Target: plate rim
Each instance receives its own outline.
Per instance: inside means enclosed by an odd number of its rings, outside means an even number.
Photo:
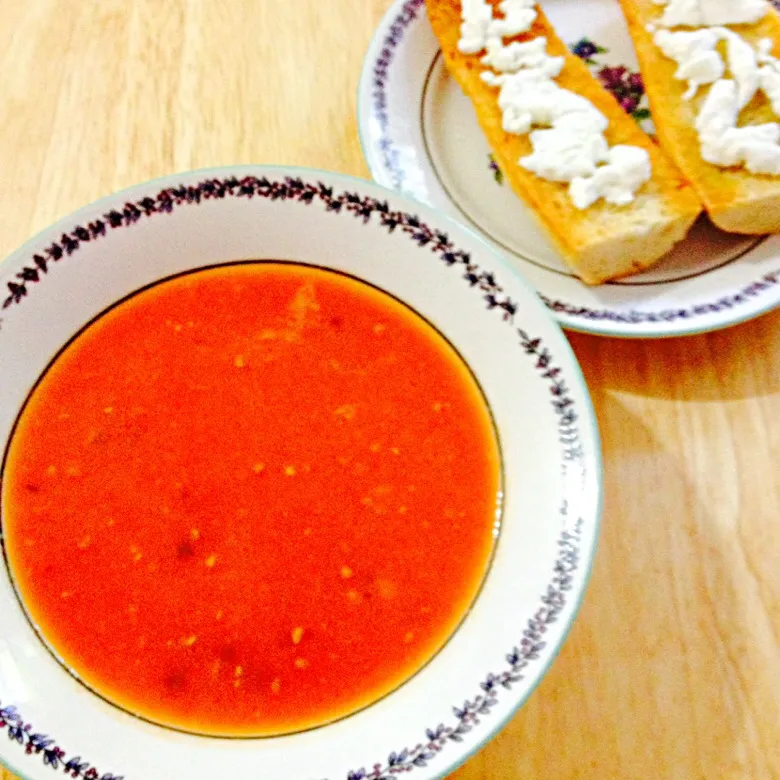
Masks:
[[[567,368],[567,378],[576,384],[579,398],[579,420],[588,446],[583,457],[585,477],[579,494],[583,497],[583,519],[586,533],[579,541],[578,551],[581,586],[573,591],[567,603],[560,635],[554,642],[547,658],[535,669],[525,690],[513,700],[507,714],[491,721],[469,749],[445,761],[446,765],[428,777],[443,778],[481,750],[514,716],[540,684],[560,652],[579,614],[591,577],[600,534],[604,499],[603,458],[599,429],[589,390],[577,358],[560,326],[549,310],[544,306],[531,286],[484,238],[442,211],[385,187],[374,181],[328,170],[299,166],[246,164],[210,167],[182,171],[143,181],[96,199],[40,230],[0,261],[0,272],[4,281],[16,278],[8,274],[8,267],[15,261],[33,258],[34,249],[43,243],[42,239],[61,232],[68,233],[74,229],[72,224],[105,205],[115,206],[133,192],[143,192],[157,185],[162,188],[180,186],[201,178],[275,175],[280,178],[300,176],[314,180],[322,178],[343,184],[346,192],[353,186],[374,198],[393,198],[411,211],[417,207],[427,213],[435,223],[464,233],[528,294],[528,301],[532,301],[549,331],[555,342],[555,361]],[[21,778],[33,779],[6,758],[4,749],[0,762]]]
[[[611,327],[609,317],[598,318],[600,314],[610,314],[607,304],[599,310],[561,300],[553,300],[535,286],[529,278],[525,280],[561,327],[574,332],[603,337],[650,340],[702,335],[726,329],[759,318],[780,308],[780,258],[778,268],[727,294],[732,298],[751,298],[756,294],[750,290],[763,284],[776,288],[776,293],[767,295],[767,301],[756,307],[740,311],[733,300],[723,304],[725,298],[696,306],[722,306],[725,311],[735,313],[729,317],[715,311],[713,320],[705,316],[705,322],[696,324],[691,321],[696,314],[687,308],[685,316],[679,316],[670,321],[660,320],[656,329],[629,322],[633,312],[624,315],[625,322],[618,318]],[[368,122],[377,115],[368,104],[373,94],[371,83],[375,76],[375,68],[393,25],[401,22],[403,30],[427,18],[424,10],[425,0],[394,0],[380,19],[366,50],[356,90],[357,126],[362,154],[373,180],[378,184],[410,200],[417,200],[413,194],[398,190],[392,176],[378,158],[377,152],[368,140]],[[464,229],[486,241],[482,233],[448,212],[446,216],[451,217]],[[492,247],[519,276],[525,275],[505,258],[502,249]],[[442,213],[443,209],[438,206],[418,200],[422,204]],[[566,308],[580,310],[581,314],[567,313]],[[778,235],[778,253],[780,253],[780,233]],[[705,279],[712,271],[700,275]],[[584,312],[594,315],[589,318]],[[680,283],[672,281],[664,284]]]

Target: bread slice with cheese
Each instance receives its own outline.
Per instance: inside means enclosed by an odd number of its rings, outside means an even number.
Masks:
[[[659,140],[695,188],[713,222],[725,231],[744,234],[780,233],[780,177],[754,174],[743,168],[722,168],[702,160],[700,140],[695,125],[697,116],[710,87],[702,87],[695,98],[686,101],[683,97],[688,88],[687,82],[676,79],[677,63],[666,57],[655,43],[648,25],[657,23],[665,8],[650,0],[620,0],[637,53]],[[733,26],[733,30],[755,47],[761,39],[768,38],[774,41],[773,56],[780,54],[780,16],[771,8],[767,14],[758,24]],[[764,94],[759,94],[740,114],[740,125],[779,121]]]
[[[504,39],[504,43],[533,40],[541,35],[548,39],[548,55],[566,57],[564,66],[555,83],[586,98],[610,121],[604,137],[611,146],[621,144],[641,147],[649,153],[653,176],[639,189],[633,202],[625,206],[611,205],[602,200],[586,209],[577,209],[569,196],[568,185],[545,180],[520,166],[517,161],[533,152],[529,136],[504,132],[497,90],[485,84],[480,75],[486,68],[481,62],[482,54],[466,55],[459,51],[461,4],[459,0],[426,0],[428,15],[443,52],[447,68],[473,103],[478,119],[503,173],[515,192],[531,207],[569,265],[584,282],[595,284],[637,273],[654,264],[685,236],[702,209],[700,201],[677,167],[623,110],[613,96],[605,90],[579,58],[570,53],[540,9],[536,20],[528,33]],[[494,17],[500,18],[499,0],[488,0],[494,7]]]

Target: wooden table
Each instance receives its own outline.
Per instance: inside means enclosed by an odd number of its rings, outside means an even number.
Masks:
[[[582,613],[556,664],[519,715],[492,744],[455,775],[462,780],[524,778],[621,778],[625,780],[758,779],[780,776],[780,311],[756,321],[715,335],[655,342],[623,342],[577,335],[570,337],[591,387],[603,435],[606,472],[606,506],[600,550]],[[237,163],[289,163],[369,176],[356,135],[355,94],[364,51],[389,0],[96,0],[4,0],[0,5],[0,180],[5,188],[0,204],[0,257],[57,218],[97,197],[142,180],[183,169]]]

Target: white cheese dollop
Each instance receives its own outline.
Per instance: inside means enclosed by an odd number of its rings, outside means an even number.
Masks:
[[[671,32],[667,30],[658,30],[654,36],[654,42],[667,57],[677,62],[678,68],[675,74],[676,79],[688,82],[688,90],[684,96],[685,101],[694,98],[700,86],[713,83],[721,78],[725,71],[725,63],[716,48],[721,36],[709,28],[690,32]]]
[[[597,168],[593,176],[586,178],[575,178],[571,183],[569,191],[575,206],[584,210],[602,198],[612,205],[622,206],[630,204],[635,198],[636,191],[653,175],[648,153],[642,148],[625,145],[616,145],[610,149],[605,165]]]
[[[740,110],[752,100],[759,88],[759,73],[756,55],[752,47],[740,36],[730,30],[722,29],[721,35],[727,42],[728,67],[737,85],[738,102]]]
[[[702,157],[708,162],[721,167],[744,166],[748,171],[758,174],[780,175],[780,125],[772,123],[742,127],[736,127],[740,106],[737,85],[733,80],[720,80],[713,85],[702,107],[696,123],[696,128],[700,135]]]
[[[520,165],[540,177],[550,181],[569,183],[577,178],[594,176],[599,164],[608,162],[610,150],[603,133],[606,123],[598,112],[575,112],[562,115],[547,124],[553,124],[550,129],[536,130],[530,134],[533,152],[519,160]]]
[[[485,79],[489,84],[500,87],[498,102],[503,117],[502,126],[506,132],[519,135],[528,134],[534,126],[542,127],[551,125],[568,111],[594,109],[589,102],[577,95],[562,89],[545,76],[545,70],[541,68]]]
[[[504,14],[504,19],[494,19],[492,7],[486,0],[463,0],[462,11],[461,36],[457,47],[464,54],[476,54],[486,49],[491,40],[501,44],[501,38],[518,35],[529,31],[537,16],[534,0],[504,0],[498,6]]]
[[[664,0],[660,2],[656,0],[656,4],[666,6],[665,10],[658,23],[664,27],[675,27],[679,26],[696,27],[747,24],[752,24],[761,20],[768,12],[770,6],[768,0]]]
[[[509,37],[518,35],[529,31],[538,14],[535,9],[535,0],[503,0],[498,6],[504,15],[504,19],[494,19],[488,30],[489,37]]]
[[[654,41],[667,57],[674,60],[679,65],[674,77],[688,82],[688,89],[682,99],[689,100],[695,96],[702,85],[713,83],[724,76],[726,65],[716,47],[721,40],[727,42],[728,67],[738,86],[740,108],[744,107],[754,96],[759,87],[759,75],[757,58],[753,48],[738,35],[724,27],[711,27],[690,32],[659,30],[654,37]]]
[[[724,79],[718,81],[713,85],[703,103],[696,121],[696,128],[701,136],[713,136],[725,133],[730,128],[735,126],[739,115],[739,108],[736,83],[732,80]]]
[[[484,0],[462,0],[462,21],[460,30],[461,36],[458,45],[459,51],[464,54],[477,54],[485,48],[488,28],[493,18],[491,6]]]
[[[780,174],[780,127],[775,122],[761,125],[728,129],[723,135],[704,143],[702,147],[702,155],[707,161],[720,166],[743,166],[752,173],[774,175]]]
[[[503,45],[499,39],[490,39],[487,43],[487,54],[480,60],[483,64],[499,72],[510,73],[526,68],[540,68],[551,62],[560,62],[560,67],[555,75],[559,73],[563,66],[563,58],[552,58],[547,55],[546,50],[547,42],[545,38],[540,37],[526,42],[513,42],[508,45]]]

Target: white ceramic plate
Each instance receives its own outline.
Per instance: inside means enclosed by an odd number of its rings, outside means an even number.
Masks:
[[[502,448],[505,482],[503,527],[490,571],[475,605],[453,638],[426,668],[385,699],[358,714],[316,730],[278,738],[229,740],[183,734],[150,724],[112,706],[83,687],[41,644],[14,593],[5,567],[0,570],[0,761],[23,777],[38,780],[53,777],[52,766],[77,778],[112,780],[211,780],[215,778],[385,780],[406,769],[421,780],[445,775],[475,751],[507,721],[540,680],[568,631],[584,589],[596,540],[601,492],[598,436],[586,388],[565,337],[533,293],[483,241],[444,216],[371,184],[329,173],[277,168],[245,167],[187,173],[141,185],[84,208],[32,239],[0,265],[0,282],[7,293],[0,323],[0,444],[4,449],[22,403],[51,358],[82,326],[113,303],[141,287],[189,269],[243,259],[277,259],[307,262],[355,275],[398,297],[430,320],[457,347],[481,383],[493,413]]]
[[[422,0],[398,0],[386,14],[368,51],[359,88],[358,115],[364,153],[375,180],[403,194],[432,205],[463,221],[493,244],[532,282],[545,304],[565,327],[598,334],[631,337],[660,337],[696,333],[725,327],[757,316],[780,305],[780,237],[741,237],[722,233],[703,217],[686,240],[650,272],[594,288],[582,284],[569,270],[522,202],[501,181],[470,102],[447,73]],[[638,71],[635,53],[617,0],[546,0],[541,4],[560,34],[607,81],[649,132],[653,128],[639,79],[630,77]]]

